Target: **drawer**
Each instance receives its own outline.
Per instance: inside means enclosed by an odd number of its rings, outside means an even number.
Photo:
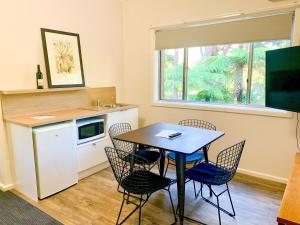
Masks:
[[[109,138],[108,139],[107,137],[99,141],[89,144],[84,145],[77,148],[78,168],[78,172],[80,172],[88,169],[107,161],[107,159],[104,148],[107,146],[111,146]]]

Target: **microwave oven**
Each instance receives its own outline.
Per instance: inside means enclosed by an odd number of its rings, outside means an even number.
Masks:
[[[90,118],[82,119],[76,121],[77,133],[77,145],[81,144],[95,140],[102,138],[105,136],[105,132],[104,127],[105,127],[105,123],[104,119],[100,118],[92,117],[94,118]]]

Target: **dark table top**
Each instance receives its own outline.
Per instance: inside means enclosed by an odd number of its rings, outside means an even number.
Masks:
[[[178,125],[165,123],[157,123],[142,128],[125,133],[114,138],[132,143],[145,145],[174,152],[178,152],[186,154],[191,154],[195,152],[208,144],[212,143],[214,141],[224,135],[224,132],[190,127]],[[164,130],[172,130],[183,133],[174,139],[171,139],[155,136],[160,132]]]

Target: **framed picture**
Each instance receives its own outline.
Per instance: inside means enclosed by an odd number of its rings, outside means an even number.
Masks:
[[[41,28],[42,41],[46,68],[48,84],[49,88],[76,87],[80,87],[85,86],[84,75],[81,55],[80,42],[79,34],[67,32]]]

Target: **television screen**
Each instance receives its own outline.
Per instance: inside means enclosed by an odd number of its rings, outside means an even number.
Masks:
[[[289,111],[300,112],[300,46],[287,48],[267,51],[266,56],[266,106],[272,108],[288,110]]]

